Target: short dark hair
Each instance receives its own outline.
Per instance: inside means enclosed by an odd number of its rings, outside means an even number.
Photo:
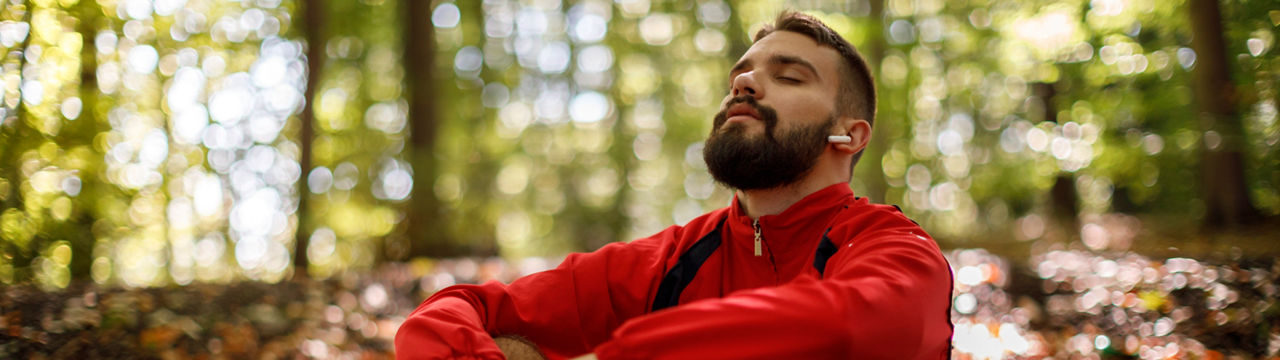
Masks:
[[[876,109],[876,94],[873,77],[867,63],[854,46],[833,30],[817,19],[809,15],[792,11],[783,11],[775,20],[773,24],[766,24],[754,35],[753,43],[777,31],[787,31],[802,34],[812,39],[820,45],[831,47],[839,53],[843,59],[844,65],[840,69],[841,80],[836,99],[838,115],[851,115],[864,119],[873,126]],[[853,157],[851,167],[856,164],[862,153],[861,151]]]

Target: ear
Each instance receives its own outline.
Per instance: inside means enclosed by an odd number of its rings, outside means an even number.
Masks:
[[[852,117],[842,117],[838,122],[838,129],[844,131],[846,136],[850,136],[851,140],[849,143],[840,143],[832,144],[838,151],[851,154],[855,154],[864,149],[870,141],[871,135],[871,126],[869,122],[865,120]]]

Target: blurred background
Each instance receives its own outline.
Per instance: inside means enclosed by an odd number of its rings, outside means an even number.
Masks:
[[[750,44],[748,36],[786,7],[816,15],[851,41],[871,63],[881,97],[873,141],[855,172],[854,193],[900,207],[939,240],[955,271],[956,358],[1276,358],[1280,352],[1280,224],[1280,126],[1278,119],[1280,5],[1270,0],[1008,0],[692,1],[634,0],[0,0],[0,330],[0,357],[104,358],[127,357],[388,357],[392,335],[406,314],[436,289],[456,283],[509,279],[555,266],[564,255],[651,234],[727,204],[732,193],[714,183],[701,159],[701,144],[727,87],[727,69]]]

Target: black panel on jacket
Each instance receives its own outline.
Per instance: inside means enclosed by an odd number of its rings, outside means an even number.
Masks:
[[[827,234],[832,229],[828,228],[824,233],[821,241],[816,251],[813,265],[819,274],[819,278],[823,278],[825,267],[830,257],[836,253],[838,249],[830,239]]]
[[[721,243],[721,230],[727,218],[721,220],[715,229],[700,239],[684,253],[680,257],[676,265],[671,268],[664,277],[655,296],[651,311],[656,311],[677,305],[682,292],[694,278],[702,264],[714,253]]]

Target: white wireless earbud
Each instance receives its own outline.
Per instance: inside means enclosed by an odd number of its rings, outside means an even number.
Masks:
[[[831,143],[850,143],[852,140],[850,136],[834,135],[830,135],[832,136],[828,136],[828,142]]]

